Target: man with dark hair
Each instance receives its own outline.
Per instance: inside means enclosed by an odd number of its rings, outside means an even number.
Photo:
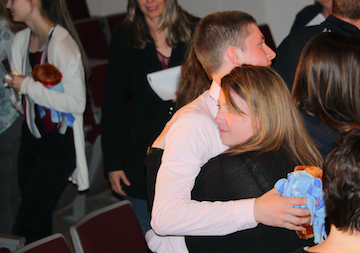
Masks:
[[[259,29],[254,18],[248,14],[238,11],[228,11],[211,14],[201,19],[193,35],[194,50],[197,58],[208,75],[213,81],[210,88],[192,102],[184,107],[173,116],[178,118],[171,126],[165,137],[165,148],[161,165],[157,175],[151,224],[154,231],[150,230],[145,236],[150,249],[156,252],[188,252],[183,235],[224,235],[237,231],[256,227],[259,222],[271,226],[283,227],[294,230],[303,230],[298,225],[306,223],[307,218],[298,216],[305,216],[310,212],[306,209],[293,208],[296,205],[306,204],[306,199],[300,198],[295,199],[281,197],[279,193],[274,189],[257,198],[239,200],[224,202],[195,201],[190,198],[195,179],[201,168],[208,160],[229,148],[222,144],[218,128],[215,122],[215,118],[218,111],[218,102],[221,78],[227,74],[235,67],[244,64],[270,66],[275,54],[265,43],[263,35]],[[163,146],[157,146],[153,144],[153,148],[164,148]]]
[[[323,23],[317,26],[307,27],[297,30],[292,33],[285,38],[276,51],[277,55],[275,59],[272,68],[278,72],[284,80],[291,92],[297,65],[300,54],[308,41],[314,36],[322,32],[338,32],[350,37],[358,38],[360,39],[360,0],[333,0],[333,14],[328,17]]]
[[[360,129],[356,128],[343,135],[334,145],[331,151],[327,157],[324,164],[324,172],[323,179],[325,198],[326,212],[331,226],[328,238],[322,243],[306,250],[300,249],[293,253],[312,252],[325,253],[340,252],[348,253],[353,252],[359,252],[360,246],[360,155]]]

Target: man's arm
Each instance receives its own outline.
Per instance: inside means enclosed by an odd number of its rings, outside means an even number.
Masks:
[[[162,161],[157,177],[154,203],[151,223],[154,230],[157,234],[164,235],[224,235],[239,230],[255,227],[257,224],[255,221],[253,209],[255,199],[243,200],[239,206],[236,201],[222,202],[200,202],[191,200],[191,191],[193,187],[195,179],[199,172],[202,165],[207,162],[210,158],[217,155],[225,149],[220,140],[217,128],[213,120],[205,115],[191,115],[180,118],[174,123],[166,137],[166,146]],[[239,217],[235,214],[239,213],[243,214]],[[223,147],[222,151],[218,146]]]
[[[295,230],[303,230],[303,228],[295,225],[303,224],[309,222],[311,218],[300,218],[295,216],[306,216],[310,214],[307,209],[302,209],[294,208],[294,205],[301,205],[306,203],[306,199],[283,198],[275,189],[270,191],[254,201],[253,199],[224,202],[199,202],[190,200],[190,193],[195,179],[199,172],[203,162],[202,157],[196,157],[199,164],[189,163],[186,158],[195,158],[190,146],[201,145],[193,141],[196,136],[196,131],[179,135],[180,129],[184,130],[184,126],[181,123],[177,123],[172,130],[175,137],[169,133],[167,149],[171,143],[182,142],[189,141],[185,144],[178,144],[187,146],[184,152],[180,152],[180,147],[167,154],[169,159],[164,159],[157,179],[156,190],[156,194],[153,212],[152,226],[157,234],[164,235],[225,235],[240,230],[255,227],[257,222],[272,226],[277,226]],[[153,147],[158,147],[163,148],[159,137],[156,143]],[[174,167],[168,164],[173,163]],[[182,162],[178,159],[183,158]],[[194,136],[189,133],[195,134]]]

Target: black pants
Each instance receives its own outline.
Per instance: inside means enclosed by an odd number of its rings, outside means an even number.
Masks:
[[[0,234],[11,234],[13,225],[19,209],[21,200],[18,182],[18,164],[17,166],[18,156],[21,138],[21,131],[23,120],[23,116],[18,116],[18,117],[7,130],[0,134]]]
[[[47,134],[43,137],[39,139],[34,138],[28,129],[26,122],[24,122],[18,162],[18,168],[19,184],[22,200],[19,212],[13,228],[13,235],[26,236],[26,244],[30,243],[37,240],[52,234],[52,213],[58,199],[63,189],[75,167],[75,151],[72,130],[68,130],[63,136],[56,130]]]

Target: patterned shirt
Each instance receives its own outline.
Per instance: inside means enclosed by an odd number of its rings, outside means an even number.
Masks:
[[[3,79],[5,76],[5,70],[0,66],[0,134],[4,132],[8,128],[9,128],[19,115],[15,108],[11,104],[10,99],[10,89],[4,87]],[[11,44],[14,36],[11,31],[5,19],[0,16],[0,58],[7,56],[9,62],[11,58]]]

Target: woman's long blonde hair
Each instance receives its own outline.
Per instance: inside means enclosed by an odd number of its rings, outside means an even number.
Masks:
[[[232,147],[228,152],[232,154],[239,154],[251,151],[257,151],[260,153],[274,152],[281,149],[286,152],[297,162],[301,164],[322,166],[323,160],[316,146],[304,127],[299,111],[296,107],[282,78],[274,71],[267,67],[244,65],[232,70],[230,74],[226,75],[221,82],[222,89],[225,95],[226,101],[231,112],[241,114],[243,113],[237,106],[230,94],[234,92],[247,102],[252,118],[254,129],[254,136],[244,143]]]

